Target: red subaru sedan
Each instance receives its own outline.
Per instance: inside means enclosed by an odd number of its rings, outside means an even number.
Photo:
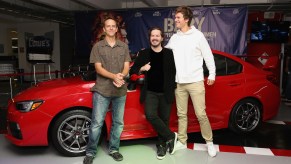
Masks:
[[[76,156],[83,155],[88,141],[89,128],[91,123],[92,95],[90,89],[95,83],[94,79],[89,80],[81,76],[79,77],[56,79],[38,83],[37,85],[25,90],[14,97],[8,104],[7,126],[8,132],[5,137],[15,145],[22,146],[44,146],[52,143],[58,151],[67,156]],[[213,51],[214,56],[217,69],[217,75],[215,85],[211,86],[206,85],[206,111],[213,129],[229,128],[240,133],[245,133],[253,131],[259,126],[261,122],[276,116],[279,108],[280,98],[279,87],[274,84],[274,79],[270,73],[257,68],[235,56],[217,51]],[[121,135],[122,140],[134,139],[152,137],[157,135],[151,125],[146,121],[143,104],[139,102],[140,89],[142,85],[142,76],[134,76],[129,80],[126,104],[124,118],[124,129]],[[196,132],[200,131],[199,123],[195,116],[192,103],[189,100],[188,123],[188,132]],[[176,104],[173,103],[170,121],[170,129],[177,132],[177,125]],[[109,136],[111,121],[110,108],[106,117],[103,132],[104,136]]]

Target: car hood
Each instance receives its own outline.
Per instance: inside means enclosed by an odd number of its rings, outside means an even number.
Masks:
[[[13,99],[16,101],[32,100],[39,99],[45,100],[54,97],[59,97],[63,95],[76,94],[78,94],[86,92],[90,92],[90,88],[94,85],[95,81],[85,81],[80,77],[72,77],[74,78],[55,79],[43,82],[38,83],[38,84],[27,89],[17,94]]]

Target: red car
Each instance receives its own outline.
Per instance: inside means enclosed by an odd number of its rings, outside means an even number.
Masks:
[[[7,139],[14,144],[20,146],[41,146],[48,145],[50,140],[57,150],[63,154],[69,156],[78,156],[84,154],[88,139],[92,105],[92,94],[89,90],[94,84],[95,80],[85,80],[81,77],[75,77],[71,78],[56,79],[39,83],[15,96],[9,103],[7,120],[8,130]],[[276,116],[279,108],[280,98],[279,87],[275,85],[273,77],[269,72],[261,70],[235,56],[217,51],[213,51],[217,70],[216,84],[212,86],[206,86],[206,98],[207,112],[213,129],[229,128],[237,132],[245,133],[253,131],[259,126],[261,122]],[[121,137],[122,140],[152,137],[157,135],[151,126],[146,120],[144,113],[143,105],[139,103],[140,88],[142,84],[137,83],[143,81],[141,76],[135,76],[129,81],[124,121],[125,125]],[[193,109],[192,103],[189,100],[189,107],[188,132],[196,132],[200,131],[199,125]],[[177,120],[175,102],[172,107],[172,111],[170,121],[171,130],[177,131]],[[104,134],[108,134],[111,123],[111,116],[109,113],[105,118]]]

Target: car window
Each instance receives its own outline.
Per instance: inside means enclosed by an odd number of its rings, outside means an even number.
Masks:
[[[220,76],[231,75],[240,73],[242,69],[242,65],[239,63],[233,60],[218,54],[214,54],[214,58],[216,67],[216,76]],[[208,76],[209,74],[208,70],[204,61],[203,66],[204,72],[204,76]]]
[[[242,69],[242,65],[239,63],[231,59],[228,58],[226,59],[227,63],[227,75],[231,75],[241,73]]]
[[[225,71],[227,70],[226,67],[226,58],[220,55],[214,54],[214,58],[216,67],[216,76],[222,76],[226,75],[227,72]],[[208,76],[209,74],[208,70],[206,66],[205,61],[203,64],[204,76]]]

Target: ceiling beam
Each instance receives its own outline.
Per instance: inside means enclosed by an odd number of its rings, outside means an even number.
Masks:
[[[120,0],[105,0],[107,1],[101,0],[78,0],[76,1],[81,1],[83,3],[93,7],[96,9],[118,9],[122,8],[122,1]]]
[[[70,0],[73,1],[78,4],[85,6],[89,9],[93,10],[96,8],[92,6],[85,3],[83,2],[85,1],[75,0]]]
[[[38,3],[42,3],[53,7],[68,11],[74,11],[83,10],[87,10],[89,9],[88,6],[82,5],[79,4],[81,3],[76,3],[75,1],[69,0],[48,0],[50,1],[46,0],[31,0]]]
[[[221,5],[226,4],[251,4],[266,3],[271,3],[272,0],[254,0],[256,1],[252,0],[240,0],[236,1],[232,0],[220,0],[220,4],[223,4]]]
[[[164,7],[168,6],[168,0],[141,0],[141,1],[150,7]]]
[[[7,0],[0,0],[0,2],[1,2],[5,3],[9,5],[9,4],[13,6],[13,5],[18,6],[29,8],[31,8],[33,10],[38,10],[43,12],[46,11],[62,11],[61,9],[57,8],[41,3],[32,1],[33,0],[13,0],[15,1]]]
[[[71,12],[59,12],[53,11],[48,12],[47,10],[39,10],[39,8],[30,8],[28,7],[33,7],[28,4],[23,5],[21,4],[15,4],[3,1],[4,0],[0,0],[0,13],[2,13],[8,15],[14,16],[18,18],[25,18],[43,21],[50,21],[59,23],[63,24],[72,25],[74,24],[74,20],[73,20]]]

